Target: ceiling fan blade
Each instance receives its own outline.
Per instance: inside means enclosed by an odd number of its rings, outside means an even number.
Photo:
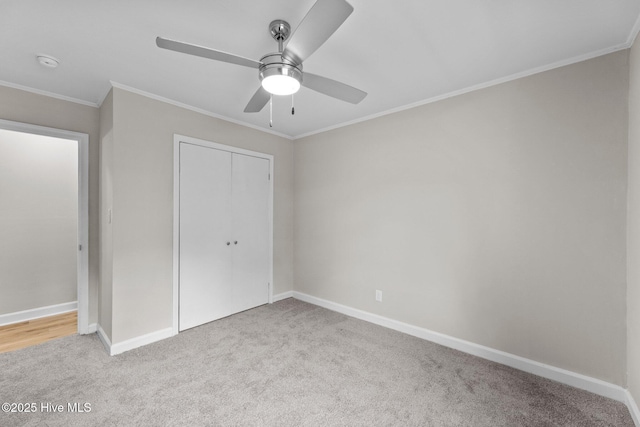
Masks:
[[[344,0],[318,0],[309,11],[297,28],[291,36],[284,50],[284,55],[289,58],[300,64],[314,52],[336,31],[353,11],[353,7]]]
[[[156,43],[158,47],[178,52],[202,57],[253,68],[259,68],[261,62],[236,55],[200,46],[167,39],[160,37],[156,37]]]
[[[244,110],[245,113],[251,113],[260,112],[269,101],[271,96],[269,92],[268,92],[261,86],[260,86],[248,103]]]
[[[318,92],[353,104],[357,104],[363,100],[367,95],[367,93],[351,86],[334,80],[310,73],[304,72],[302,85],[308,88]]]

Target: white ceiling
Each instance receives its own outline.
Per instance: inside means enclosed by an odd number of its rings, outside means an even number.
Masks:
[[[565,64],[628,47],[636,34],[640,0],[353,0],[348,0],[355,10],[335,34],[304,63],[305,70],[355,86],[369,93],[363,102],[355,106],[303,88],[295,97],[296,116],[290,116],[290,97],[274,97],[274,125],[271,131],[294,138],[473,88]],[[33,89],[99,106],[113,82],[199,109],[238,122],[270,131],[268,107],[253,115],[242,111],[259,85],[257,70],[160,49],[155,44],[156,35],[197,44],[255,59],[278,49],[267,28],[272,19],[285,19],[295,28],[316,0],[55,0],[0,0],[0,84]],[[46,69],[37,63],[36,53],[50,54],[62,62],[57,69]]]

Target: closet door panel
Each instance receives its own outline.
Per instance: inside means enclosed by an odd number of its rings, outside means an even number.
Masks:
[[[224,151],[183,143],[180,147],[180,234],[179,309],[179,329],[184,330],[228,315],[233,313],[233,298],[231,261],[232,247],[226,243],[231,241],[231,153]]]
[[[269,179],[270,165],[267,159],[238,154],[232,154],[232,219],[233,241],[232,273],[233,277],[233,298],[236,311],[241,311],[268,303],[269,258],[269,198],[270,184]]]

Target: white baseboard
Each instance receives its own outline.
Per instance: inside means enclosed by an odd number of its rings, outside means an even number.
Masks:
[[[630,392],[627,389],[626,394],[626,401],[627,407],[628,407],[636,427],[640,427],[640,410],[636,402]]]
[[[293,291],[293,297],[302,301],[306,302],[362,320],[395,330],[495,362],[584,390],[622,402],[627,403],[631,397],[625,389],[614,384],[528,359],[450,336],[412,325],[336,303],[299,292]],[[636,420],[636,425],[640,426]]]
[[[97,324],[95,323],[93,323],[89,325],[88,326],[86,334],[91,334],[97,332]]]
[[[103,329],[98,325],[92,324],[89,328],[93,327],[108,352],[112,356],[125,352],[176,335],[173,327],[168,328],[130,339],[116,344],[112,344]],[[284,299],[293,297],[293,291],[287,291],[273,296],[273,303]]]
[[[36,319],[56,315],[78,310],[77,309],[77,301],[70,302],[42,307],[11,313],[0,315],[0,326],[2,326]]]
[[[101,325],[97,324],[97,330],[96,330],[98,337],[104,346],[108,354],[111,355],[111,342],[105,331],[102,329]]]
[[[288,298],[292,298],[294,296],[294,292],[292,291],[288,291],[275,295],[273,295],[272,300],[274,303]]]
[[[168,338],[174,336],[173,326],[162,330],[157,331],[140,336],[115,344],[111,345],[111,355],[116,355],[143,346]]]
[[[168,338],[175,335],[172,327],[150,333],[127,340],[119,343],[113,344],[99,324],[97,326],[98,336],[105,347],[109,355],[113,356],[140,347]]]

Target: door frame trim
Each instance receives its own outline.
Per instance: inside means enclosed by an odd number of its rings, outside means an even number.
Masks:
[[[268,304],[273,303],[273,210],[274,180],[274,155],[249,150],[178,134],[174,134],[173,169],[174,180],[173,181],[173,308],[172,327],[174,336],[179,333],[179,272],[180,212],[180,144],[183,143],[221,150],[236,154],[248,155],[269,160],[269,171],[271,179],[269,181],[268,212],[268,223],[269,227],[268,234],[269,264],[268,287]]]
[[[89,326],[89,259],[88,255],[89,249],[89,193],[89,134],[71,131],[0,119],[0,129],[78,141],[78,234],[78,243],[83,249],[77,251],[77,294],[78,334],[87,334],[95,331],[90,331]]]

